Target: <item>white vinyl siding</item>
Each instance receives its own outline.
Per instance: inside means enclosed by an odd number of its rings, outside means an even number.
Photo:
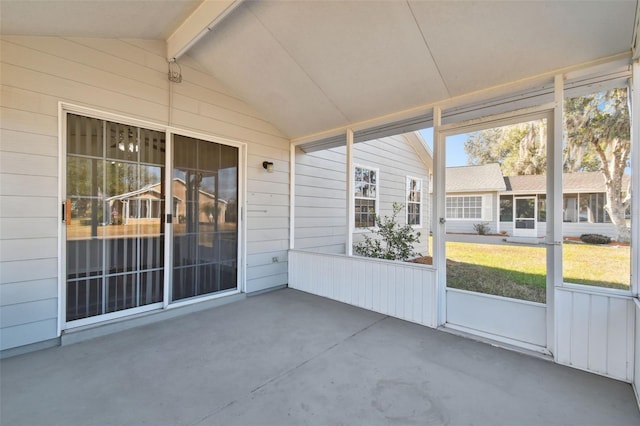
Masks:
[[[0,113],[2,117],[0,136],[0,239],[2,257],[0,261],[0,296],[11,294],[10,299],[0,298],[1,350],[54,338],[57,334],[57,292],[58,266],[59,175],[58,110],[60,101],[165,125],[169,123],[180,128],[241,141],[247,143],[247,210],[244,215],[247,228],[247,291],[251,292],[287,284],[287,263],[289,206],[289,141],[275,128],[212,77],[203,73],[187,56],[180,60],[184,82],[171,85],[173,108],[169,111],[169,88],[164,41],[47,37],[1,36],[2,59]],[[274,173],[266,173],[261,166],[265,160],[274,162]],[[280,262],[272,263],[275,256]]]
[[[340,147],[306,154],[299,150],[296,151],[295,202],[295,245],[296,249],[330,253],[344,254],[346,241],[346,147]],[[406,173],[422,178],[424,185],[428,186],[428,178],[430,171],[421,160],[412,145],[402,136],[395,136],[353,144],[354,164],[370,166],[379,170],[378,205],[378,215],[391,215],[393,201],[405,205],[406,195]],[[422,227],[415,229],[422,234],[416,250],[421,253],[427,253],[428,247],[429,200],[423,200],[423,210]],[[360,241],[364,230],[357,230],[354,234],[354,242]],[[399,216],[400,223],[405,223],[406,215],[404,209]]]

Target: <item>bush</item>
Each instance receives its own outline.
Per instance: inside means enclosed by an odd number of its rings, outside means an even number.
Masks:
[[[386,216],[382,218],[376,214],[375,219],[378,228],[372,230],[371,233],[378,236],[378,238],[373,238],[368,235],[364,235],[364,240],[354,245],[354,249],[357,254],[368,257],[392,260],[406,260],[419,254],[414,251],[413,243],[419,243],[420,232],[415,232],[410,225],[399,225],[397,219],[397,215],[404,207],[398,203],[393,203],[393,212],[391,217]]]
[[[580,236],[580,240],[586,243],[591,244],[608,244],[612,241],[610,237],[598,234],[584,234]]]
[[[479,235],[485,235],[489,234],[491,230],[488,222],[481,222],[483,223],[478,223],[473,225],[473,228],[475,232]]]

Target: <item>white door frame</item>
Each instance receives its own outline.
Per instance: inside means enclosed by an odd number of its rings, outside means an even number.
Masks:
[[[537,203],[537,196],[514,196],[513,209],[513,226],[514,224],[513,235],[516,237],[537,237],[537,222],[538,218]],[[518,228],[517,225],[518,218],[516,214],[517,208],[517,200],[523,200],[526,199],[533,199],[534,203],[534,214],[533,218],[522,218],[528,220],[532,220],[533,228]]]
[[[441,125],[441,112],[439,108],[434,108],[434,162],[436,173],[436,183],[434,187],[436,198],[436,210],[433,222],[434,231],[434,264],[438,269],[438,310],[443,313],[438,319],[439,324],[449,326],[448,319],[453,317],[457,313],[448,311],[446,280],[446,223],[444,207],[446,198],[444,179],[446,168],[446,154],[445,141],[448,136],[539,119],[547,119],[547,156],[557,155],[554,150],[557,125],[562,125],[561,120],[557,123],[555,118],[558,114],[558,103],[554,102],[531,108],[523,109],[487,117],[469,120],[464,122]],[[537,304],[543,310],[541,315],[532,315],[545,323],[536,324],[537,329],[542,331],[546,344],[536,343],[535,345],[519,342],[517,338],[485,333],[481,330],[462,327],[466,332],[546,353],[552,352],[554,344],[554,300],[553,296],[554,286],[554,277],[561,272],[561,248],[554,245],[554,229],[562,225],[548,215],[547,234],[547,301],[546,305]],[[553,197],[558,188],[554,184],[554,176],[558,174],[556,162],[550,159],[547,166],[547,199],[553,203]],[[511,303],[531,305],[532,302],[501,298]],[[496,302],[499,298],[486,295],[487,301]],[[451,290],[457,292],[464,292],[457,290]]]
[[[246,291],[246,225],[245,220],[247,180],[247,144],[235,140],[192,131],[181,128],[134,118],[65,102],[58,102],[58,113],[59,162],[58,213],[58,313],[57,336],[61,336],[64,330],[71,329],[136,315],[153,310],[178,307],[210,300]],[[171,210],[173,193],[171,182],[173,135],[177,134],[226,145],[238,148],[238,243],[237,286],[235,290],[217,293],[177,302],[171,303],[169,290],[172,267],[172,225],[165,222],[165,250],[164,259],[165,275],[163,301],[161,302],[110,313],[67,322],[66,317],[66,224],[62,215],[62,205],[66,200],[67,150],[67,117],[69,113],[165,132],[166,136],[165,181],[166,188],[165,201],[165,214],[173,214]]]

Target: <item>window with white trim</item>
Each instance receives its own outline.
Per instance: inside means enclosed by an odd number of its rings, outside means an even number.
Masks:
[[[408,225],[417,226],[422,226],[422,179],[408,176],[406,178],[406,207],[407,215],[406,220]]]
[[[355,206],[355,228],[366,228],[375,226],[375,216],[377,213],[378,197],[378,169],[360,166],[355,166],[354,183],[355,194],[354,198]]]
[[[448,196],[446,199],[446,215],[447,219],[482,219],[482,196]]]

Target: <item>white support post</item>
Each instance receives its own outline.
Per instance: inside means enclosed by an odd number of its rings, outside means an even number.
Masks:
[[[296,146],[292,144],[290,145],[289,166],[289,182],[290,198],[289,202],[290,206],[289,213],[289,249],[292,250],[295,248],[295,178],[296,172],[295,168],[296,158]]]
[[[631,177],[632,180],[631,185],[632,196],[631,201],[631,210],[632,214],[631,221],[631,291],[634,296],[640,295],[640,201],[640,93],[640,60],[635,60],[632,66],[631,103]]]
[[[547,155],[547,190],[551,196],[547,195],[547,229],[546,233],[547,251],[547,265],[550,269],[547,274],[546,291],[547,319],[547,349],[556,357],[555,349],[556,343],[555,338],[556,334],[555,313],[555,286],[563,282],[562,257],[562,233],[563,221],[562,212],[563,198],[562,175],[563,133],[564,80],[564,75],[556,75],[554,79],[554,105],[552,121],[546,125],[553,131],[548,132]]]
[[[440,326],[446,323],[446,222],[446,212],[445,208],[446,194],[445,186],[446,158],[445,146],[446,138],[441,132],[442,121],[441,118],[442,113],[440,107],[435,106],[433,110],[434,163],[433,202],[434,203],[433,210],[432,229],[433,239],[433,264],[436,268],[437,274],[437,288],[436,325]]]
[[[172,163],[174,146],[173,143],[173,133],[166,129],[165,134],[165,200],[165,210],[160,214],[164,214],[166,218],[171,216],[171,223],[165,220],[164,229],[165,241],[173,241],[173,223],[178,220],[177,212],[173,208],[173,199],[174,191],[172,181]],[[171,287],[173,271],[172,267],[165,268],[163,287],[163,308],[167,308],[170,304],[172,291]],[[172,261],[173,251],[173,244],[164,244],[164,265],[173,265]]]
[[[354,184],[353,157],[353,145],[354,135],[353,130],[349,128],[346,132],[346,183],[347,185],[346,190],[347,198],[346,202],[347,206],[347,218],[346,222],[347,228],[346,249],[346,253],[349,257],[353,255],[353,232],[355,224]]]

